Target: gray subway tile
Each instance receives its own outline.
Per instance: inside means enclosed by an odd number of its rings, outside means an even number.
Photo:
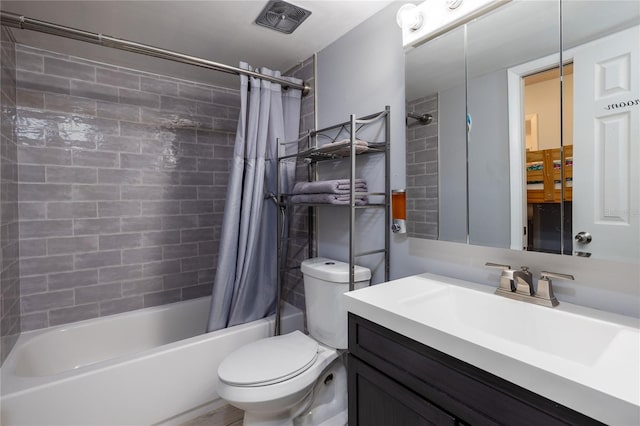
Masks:
[[[68,112],[66,113],[82,114],[96,116],[96,101],[94,100],[78,97],[67,95],[52,93],[44,93],[44,101],[46,110],[51,111]]]
[[[209,172],[180,172],[180,185],[212,185],[214,182],[213,177],[213,173]]]
[[[21,313],[21,331],[26,332],[48,327],[49,326],[48,317],[48,312],[38,312],[31,314]]]
[[[73,269],[73,257],[69,255],[60,255],[56,256],[53,256],[21,259],[20,264],[20,272],[21,276],[40,275],[50,273],[69,271]]]
[[[158,130],[155,126],[147,124],[137,123],[122,121],[120,124],[120,136],[139,138],[148,138],[156,135]]]
[[[152,277],[154,276],[171,274],[180,272],[180,260],[165,260],[158,262],[153,262],[143,265],[143,277]]]
[[[156,306],[164,304],[176,302],[181,300],[181,291],[178,289],[174,290],[170,290],[154,293],[144,294],[144,306],[149,307]]]
[[[147,248],[127,249],[122,251],[123,264],[132,264],[143,263],[160,260],[162,259],[162,247],[149,247]]]
[[[50,219],[83,218],[89,218],[96,217],[96,202],[49,202],[47,205],[47,217]]]
[[[135,74],[112,70],[98,67],[96,70],[96,81],[100,83],[131,89],[140,89],[140,76]]]
[[[197,186],[167,186],[163,188],[163,198],[167,200],[188,200],[197,198]]]
[[[98,275],[97,270],[84,270],[80,271],[76,271],[63,273],[51,274],[48,276],[49,290],[61,290],[92,285],[97,284],[98,280]]]
[[[119,265],[121,264],[121,252],[117,250],[113,251],[106,251],[90,253],[76,254],[75,257],[75,267],[78,269],[83,269]]]
[[[212,103],[235,107],[240,107],[240,98],[239,93],[232,93],[215,90],[212,93]]]
[[[200,101],[197,105],[196,113],[199,115],[214,117],[228,117],[228,109],[227,107],[214,104],[202,103]]]
[[[47,275],[40,275],[38,276],[24,277],[20,278],[20,295],[23,296],[33,294],[46,292],[48,290],[47,281]]]
[[[158,95],[146,92],[121,88],[117,91],[119,91],[119,102],[122,104],[132,105],[143,106],[154,108],[158,108],[160,105],[160,100]]]
[[[203,269],[208,269],[217,264],[214,256],[208,255],[204,255],[206,256],[201,256],[189,258],[181,259],[181,270],[186,272],[187,271],[195,271]]]
[[[18,89],[16,92],[16,106],[19,108],[23,108],[44,109],[44,93],[30,90]]]
[[[207,118],[193,115],[186,112],[170,111],[145,108],[141,108],[141,114],[140,121],[154,126],[160,128],[164,129],[166,134],[165,138],[166,140],[168,135],[175,135],[173,140],[177,141],[180,139],[178,133],[183,130],[189,130],[195,133],[195,130],[203,120],[207,120]]]
[[[216,270],[214,269],[208,269],[204,270],[200,270],[197,272],[198,276],[198,282],[199,284],[206,283],[211,283],[213,282],[215,278]]]
[[[77,96],[93,99],[114,102],[118,102],[118,90],[116,87],[76,80],[70,80],[70,94]]]
[[[70,82],[68,79],[50,75],[30,72],[22,70],[17,70],[17,87],[35,91],[70,94]]]
[[[121,219],[122,232],[149,231],[158,230],[162,230],[162,222],[161,217],[125,217]]]
[[[136,122],[140,121],[140,107],[130,105],[106,102],[97,102],[97,115],[104,118]]]
[[[60,183],[78,183],[91,184],[97,182],[97,174],[95,169],[89,168],[73,167],[51,166],[47,166],[46,171],[46,176],[47,182]]]
[[[213,145],[200,144],[184,143],[180,143],[180,151],[181,155],[189,157],[208,158],[213,158],[215,149]],[[226,150],[228,147],[225,147]]]
[[[46,180],[45,166],[33,165],[18,165],[18,182],[40,183],[44,183]]]
[[[224,172],[228,175],[229,167],[229,160],[225,159],[220,159],[198,158],[197,163],[198,171],[213,171]]]
[[[158,155],[142,154],[124,153],[120,153],[120,166],[122,169],[151,170],[156,170],[160,169],[163,161],[163,157]]]
[[[213,212],[213,200],[200,200],[196,201],[190,200],[181,201],[181,214],[188,214],[209,213]]]
[[[90,219],[74,219],[74,235],[109,234],[120,232],[120,218],[94,218]]]
[[[218,253],[218,249],[219,243],[218,241],[204,241],[206,242],[202,242],[198,243],[198,253],[200,256],[207,255],[213,255]]]
[[[128,234],[104,235],[99,236],[99,246],[100,250],[105,250],[118,249],[140,247],[142,243],[142,234],[138,233],[126,233]]]
[[[19,202],[19,217],[21,221],[28,220],[33,220],[46,219],[46,203],[42,202]]]
[[[131,152],[136,153],[140,151],[140,141],[138,138],[128,137],[113,135],[104,135],[104,137],[97,142],[97,149],[101,151]]]
[[[18,146],[18,160],[19,164],[64,165],[71,165],[71,152],[68,150],[55,148],[23,146]]]
[[[49,310],[49,325],[52,326],[96,318],[100,316],[99,304],[95,303],[80,305],[66,308],[56,309]]]
[[[227,133],[213,131],[202,129],[197,129],[197,136],[196,140],[198,144],[219,145],[227,146],[229,141]]]
[[[214,153],[214,158],[221,159],[229,159],[233,158],[234,151],[234,147],[228,146],[221,146],[217,145],[213,147]]]
[[[121,283],[109,283],[107,284],[100,284],[91,286],[77,287],[75,289],[75,300],[77,304],[81,304],[116,299],[122,297]]]
[[[119,216],[136,216],[140,215],[141,211],[140,201],[107,201],[105,202],[98,202],[98,214],[100,217]]]
[[[79,236],[77,237],[67,237],[49,238],[47,241],[47,250],[50,255],[58,254],[79,253],[94,251],[98,249],[97,236]]]
[[[73,165],[95,167],[117,167],[119,163],[118,154],[110,152],[92,151],[73,151]]]
[[[73,200],[80,201],[97,200],[95,201],[118,200],[120,197],[120,190],[119,186],[109,185],[73,185],[73,191],[72,189]]]
[[[160,99],[160,108],[164,110],[182,113],[189,114],[195,114],[197,111],[197,104],[195,101],[191,100],[177,98],[173,97],[163,96]]]
[[[165,190],[163,187],[157,186],[144,186],[141,185],[137,186],[122,186],[122,200],[161,200],[164,198]]]
[[[142,241],[143,246],[150,246],[170,244],[176,244],[180,242],[180,231],[155,231],[153,232],[147,232],[143,234]]]
[[[164,95],[175,96],[177,95],[178,91],[176,82],[175,82],[142,76],[140,78],[141,90],[152,93]]]
[[[100,305],[100,316],[106,316],[135,310],[140,309],[144,307],[144,301],[143,296],[135,296],[101,302]]]
[[[164,289],[171,289],[184,287],[194,285],[198,283],[198,272],[184,272],[182,273],[167,275],[163,277],[163,285]]]
[[[189,244],[167,245],[163,246],[163,259],[174,259],[198,256],[198,245],[195,243],[191,243]]]
[[[22,258],[39,256],[43,256],[47,254],[46,245],[46,239],[21,239],[19,243],[19,249],[20,257]]]
[[[163,185],[180,185],[180,172],[174,171],[168,171],[165,170],[161,171],[142,171],[142,184]]]
[[[44,59],[42,55],[39,55],[22,51],[18,49],[16,52],[16,68],[22,70],[31,71],[40,73],[44,72]]]
[[[195,242],[213,240],[214,234],[213,228],[201,228],[197,229],[190,229],[181,231],[181,240],[183,243],[190,242]]]
[[[98,169],[98,182],[102,184],[141,184],[141,172],[136,170],[108,169]]]
[[[142,201],[141,204],[142,210],[141,214],[146,215],[153,215],[176,214],[180,214],[180,201]]]
[[[37,221],[25,221],[20,224],[20,238],[37,238],[72,235],[72,220],[39,220]]]
[[[44,72],[47,74],[76,79],[90,81],[95,81],[95,69],[94,67],[74,62],[48,57],[44,57]]]
[[[163,229],[174,229],[193,228],[197,227],[197,215],[178,215],[176,216],[164,216],[162,219],[162,223]]]
[[[143,273],[143,269],[141,265],[127,265],[123,266],[108,267],[99,269],[99,282],[108,282],[128,280],[136,279],[141,278]]]
[[[122,292],[124,297],[160,291],[163,290],[163,277],[153,277],[151,278],[141,279],[122,282]]]
[[[211,295],[212,291],[212,284],[201,284],[203,285],[198,285],[187,287],[182,288],[182,299],[185,300],[193,299],[197,298]]]
[[[70,306],[74,304],[73,290],[64,290],[62,291],[57,291],[39,294],[25,296],[21,298],[21,312],[24,314],[28,314],[34,312],[41,311]]]
[[[212,90],[208,88],[200,86],[191,85],[180,83],[179,86],[179,96],[185,98],[211,103],[212,101]]]

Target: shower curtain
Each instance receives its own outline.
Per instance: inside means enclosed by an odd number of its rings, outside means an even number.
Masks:
[[[213,286],[210,312],[207,331],[212,331],[262,318],[273,313],[276,305],[276,272],[278,208],[272,200],[266,197],[277,192],[277,161],[278,151],[277,140],[288,141],[297,139],[299,130],[301,91],[295,89],[283,90],[279,84],[241,75],[240,112],[223,219],[216,274]],[[282,78],[279,72],[263,68],[256,71],[266,75]],[[247,63],[241,62],[240,68],[253,70]],[[283,78],[300,84],[299,79]]]

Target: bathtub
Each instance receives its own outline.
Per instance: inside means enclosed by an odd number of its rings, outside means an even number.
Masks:
[[[227,354],[242,345],[270,335],[273,330],[273,317],[205,334],[210,298],[201,298],[22,334],[1,369],[0,424],[5,426],[18,425],[134,425],[175,424],[224,405],[216,392],[218,365]],[[285,332],[303,328],[302,312],[288,304],[284,310],[282,327]]]

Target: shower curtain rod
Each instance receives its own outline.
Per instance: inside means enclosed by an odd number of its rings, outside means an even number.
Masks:
[[[279,78],[269,76],[256,72],[239,68],[193,56],[144,44],[117,38],[107,35],[81,30],[31,18],[10,12],[0,11],[0,24],[22,29],[36,31],[68,38],[117,49],[182,63],[232,74],[239,75],[246,75],[281,84],[285,89],[292,88],[301,90],[304,97],[310,92],[310,86],[305,82],[298,84]]]

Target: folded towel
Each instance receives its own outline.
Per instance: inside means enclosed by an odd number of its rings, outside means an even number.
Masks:
[[[331,193],[338,194],[348,194],[350,189],[350,179],[337,179],[335,180],[330,180],[310,182],[299,182],[294,185],[293,194]],[[366,181],[362,179],[355,179],[355,187],[357,192],[367,192],[367,188]]]
[[[351,148],[349,145],[352,141],[349,139],[342,139],[342,140],[330,143],[322,146],[318,148],[318,151],[332,154],[340,156],[349,156],[351,153]],[[356,154],[360,154],[368,150],[368,142],[362,140],[356,139],[354,143]]]
[[[350,199],[349,195],[345,195],[320,193],[321,194],[302,194],[291,196],[291,203],[316,203],[327,204],[346,205],[350,204]],[[365,205],[369,202],[367,196],[360,196],[356,195],[355,205]]]

